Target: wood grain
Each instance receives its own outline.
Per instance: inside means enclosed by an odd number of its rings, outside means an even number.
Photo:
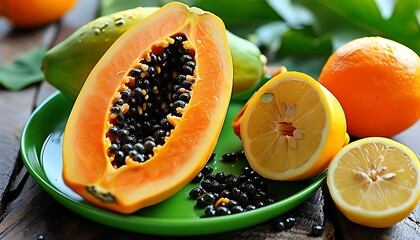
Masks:
[[[7,202],[13,195],[7,196],[13,177],[19,173],[22,166],[21,162],[16,161],[19,157],[19,145],[20,135],[26,122],[34,108],[34,101],[37,89],[35,85],[24,90],[13,92],[0,89],[0,111],[3,117],[0,118],[0,182],[0,214],[4,212],[4,207]],[[0,28],[6,30],[1,32],[0,45],[0,64],[4,64],[12,62],[19,55],[35,48],[48,48],[57,34],[57,24],[52,24],[46,27],[30,31],[18,31],[14,29],[5,21],[1,21],[2,26]]]
[[[19,142],[22,129],[34,108],[47,98],[56,89],[45,81],[40,84],[31,86],[22,91],[14,92],[0,90],[0,221],[0,239],[139,239],[162,240],[169,237],[135,233],[114,228],[97,223],[80,216],[63,206],[44,191],[29,174],[23,166],[19,151]],[[215,234],[196,237],[172,237],[172,239],[201,239],[206,240],[229,239],[237,240],[272,239],[343,239],[347,240],[362,239],[420,239],[420,203],[410,216],[394,226],[384,229],[376,229],[364,227],[350,222],[336,209],[330,196],[326,184],[306,201],[294,209],[276,218],[248,228],[219,234]],[[19,32],[10,27],[4,20],[0,19],[0,63],[8,63],[21,53],[36,47],[49,47],[58,43],[71,34],[75,29],[91,20],[95,15],[98,1],[79,1],[73,11],[61,21],[46,27],[32,31]],[[420,155],[420,122],[405,132],[394,138],[408,145]],[[297,221],[294,227],[278,232],[273,225],[276,219],[284,219],[288,217],[295,217]],[[322,236],[316,237],[310,235],[311,227],[316,224],[325,226]],[[279,66],[271,66],[269,71],[275,71]]]
[[[0,239],[35,239],[41,236],[45,239],[116,239],[115,236],[122,240],[129,239],[145,239],[162,240],[169,237],[142,234],[125,231],[106,226],[86,219],[65,208],[47,194],[35,181],[30,175],[20,195],[8,205],[5,213],[5,217],[0,224]],[[273,227],[274,219],[255,226],[240,230],[225,233],[200,236],[200,239],[205,240],[227,239],[238,240],[247,239],[251,240],[268,239],[309,239],[310,225],[317,224],[323,220],[323,196],[321,188],[308,200],[290,212],[278,217],[283,218],[292,216],[298,219],[297,224],[292,228],[279,232]],[[323,236],[316,238],[311,236],[311,239],[333,239],[324,232]],[[170,237],[173,239],[197,239],[197,237]]]
[[[8,199],[7,192],[9,191],[12,178],[19,172],[22,166],[15,160],[19,159],[19,143],[22,130],[33,109],[33,100],[35,95],[36,89],[34,86],[19,92],[11,92],[0,90],[0,111],[3,115],[0,119],[0,188],[0,214],[4,212],[4,207]]]

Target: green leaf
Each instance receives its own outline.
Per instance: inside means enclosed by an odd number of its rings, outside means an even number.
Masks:
[[[366,0],[360,5],[360,1],[322,0],[317,0],[322,4],[361,29],[365,30],[371,35],[377,35],[397,41],[411,48],[418,54],[420,54],[420,26],[417,18],[416,13],[420,8],[420,1],[416,0],[411,0],[397,1],[390,17],[386,19],[383,18],[384,10],[380,11],[375,0]]]
[[[124,10],[139,7],[160,7],[169,2],[172,2],[169,0],[101,0],[100,5],[99,13],[101,16]],[[201,1],[199,0],[180,0],[177,2],[182,2],[190,6],[195,6],[197,2]]]
[[[251,40],[265,52],[265,54],[269,55],[273,53],[277,52],[281,45],[281,38],[284,33],[290,29],[288,25],[284,22],[280,21],[274,21],[267,24],[260,26],[255,32]]]
[[[271,7],[283,18],[291,27],[296,28],[307,25],[311,25],[313,21],[313,14],[306,8],[297,2],[289,0],[267,0]]]
[[[315,1],[311,0],[298,0],[300,4],[304,5],[307,9],[311,11],[313,16],[313,23],[311,26],[314,36],[320,36],[327,37],[331,38],[333,49],[334,50],[345,43],[356,38],[372,34],[368,31],[361,28],[331,9],[327,7],[318,0]]]
[[[182,2],[190,6],[195,6],[201,8],[206,11],[209,11],[220,17],[224,22],[227,28],[234,33],[242,37],[246,37],[255,31],[260,25],[271,21],[280,19],[279,15],[275,12],[267,2],[263,0],[185,0],[181,0],[178,2]],[[160,7],[167,3],[173,1],[165,0],[101,0],[100,15],[106,15],[114,12],[137,7]]]
[[[280,48],[277,53],[278,57],[292,55],[305,57],[309,56],[318,55],[323,56],[321,55],[327,56],[331,54],[332,50],[332,46],[331,39],[327,36],[320,36],[314,35],[310,28],[306,28],[301,30],[290,30],[285,32],[282,37],[282,44]]]
[[[213,13],[222,18],[227,26],[231,26],[236,24],[245,25],[248,23],[255,22],[260,23],[275,20],[279,20],[279,16],[266,1],[256,0],[198,0],[196,2],[196,6]]]
[[[32,50],[17,57],[15,61],[9,64],[0,65],[0,84],[4,86],[6,89],[16,91],[22,89],[27,86],[34,83],[39,82],[43,80],[43,74],[40,68],[43,56],[45,55],[46,49],[42,48],[37,48]]]
[[[389,19],[392,15],[395,8],[396,2],[396,0],[375,0],[376,3],[379,10],[381,14],[383,19]]]
[[[290,56],[292,55],[279,59],[278,60],[278,64],[276,65],[282,65],[286,66],[287,70],[290,71],[296,71],[303,72],[309,75],[315,79],[317,79],[324,65],[328,58],[328,56],[312,56],[308,57]]]
[[[161,1],[139,0],[122,0],[124,1],[118,0],[102,0],[100,1],[100,5],[99,14],[102,16],[107,15],[112,13],[120,11],[137,7],[160,7],[161,5]]]

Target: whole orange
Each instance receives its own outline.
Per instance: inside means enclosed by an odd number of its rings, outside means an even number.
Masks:
[[[377,36],[359,38],[351,41],[338,48],[329,58],[323,68],[318,80],[336,96],[343,108],[347,119],[348,133],[355,137],[378,136],[390,137],[406,129],[415,123],[420,117],[420,58],[414,51],[403,45],[392,40]]]
[[[51,1],[41,0],[0,0],[0,15],[2,15],[16,27],[26,29],[40,27],[58,20],[74,6],[77,0],[55,0]]]

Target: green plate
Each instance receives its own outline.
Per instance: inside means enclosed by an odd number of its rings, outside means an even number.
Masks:
[[[290,210],[309,198],[324,182],[326,176],[326,172],[315,178],[309,180],[297,182],[270,182],[270,188],[279,192],[278,200],[273,204],[247,212],[225,216],[205,218],[203,210],[194,207],[195,201],[189,198],[187,193],[198,184],[189,184],[177,193],[161,203],[143,209],[129,215],[118,214],[98,207],[84,200],[64,184],[61,174],[62,168],[62,137],[64,128],[73,103],[58,91],[47,99],[35,110],[24,128],[21,139],[21,151],[24,163],[31,175],[40,185],[44,190],[59,202],[74,212],[94,221],[113,227],[135,232],[160,235],[202,235],[236,230],[248,227],[269,220]],[[215,150],[216,155],[215,159],[208,163],[218,172],[223,171],[227,173],[239,174],[246,161],[226,162],[221,161],[221,155],[228,152],[234,152],[241,149],[241,142],[234,134],[230,124],[234,116],[243,106],[239,103],[231,103],[225,125],[223,129],[217,146]]]

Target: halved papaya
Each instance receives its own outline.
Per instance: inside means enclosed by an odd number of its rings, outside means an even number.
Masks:
[[[208,12],[179,3],[168,3],[125,33],[112,45],[92,70],[74,105],[65,128],[63,144],[63,177],[66,184],[87,200],[104,208],[123,213],[131,213],[137,210],[157,203],[171,196],[192,180],[206,164],[214,149],[224,121],[232,91],[232,62],[225,27],[220,18]]]

